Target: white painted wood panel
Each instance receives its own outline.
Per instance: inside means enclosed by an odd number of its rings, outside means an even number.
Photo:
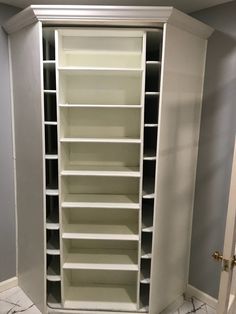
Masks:
[[[192,34],[171,25],[164,25],[164,32],[163,55],[162,65],[158,135],[157,160],[157,168],[156,195],[157,199],[154,217],[154,229],[150,297],[150,313],[155,314],[160,312],[185,292],[187,284],[192,215],[195,181],[201,107],[201,103],[206,47],[206,41]]]
[[[44,189],[43,139],[42,116],[42,82],[42,27],[40,22],[15,33],[10,36],[12,71],[15,130],[16,166],[17,202],[18,238],[18,271],[19,285],[27,294],[38,308],[45,314],[45,289],[46,285],[45,274],[45,257],[44,202],[43,188]]]

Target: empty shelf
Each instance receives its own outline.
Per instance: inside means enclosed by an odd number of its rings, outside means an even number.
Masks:
[[[61,175],[73,175],[100,176],[110,176],[115,177],[113,176],[128,177],[140,177],[140,172],[138,167],[120,166],[85,166],[71,165],[65,167],[67,168],[61,171]]]
[[[159,65],[160,67],[161,63],[160,61],[146,61],[146,64],[149,65],[157,65],[155,66]]]
[[[50,195],[54,196],[59,195],[59,193],[57,189],[46,189],[46,195]]]
[[[143,70],[140,68],[128,68],[104,67],[86,67],[69,66],[65,67],[58,67],[58,70],[62,73],[72,75],[86,75],[103,76],[107,75],[120,76],[139,76],[141,75]]]
[[[70,207],[99,208],[125,208],[138,209],[140,208],[139,203],[139,199],[138,195],[118,195],[106,194],[108,195],[100,194],[66,194],[63,201],[61,206],[64,207]]]
[[[55,94],[56,92],[56,90],[50,90],[44,89],[44,93],[51,94]]]
[[[50,159],[48,160],[54,159],[58,159],[58,155],[56,154],[47,154],[46,156],[45,154],[45,159]]]
[[[55,256],[51,258],[53,259],[52,260],[49,264],[47,268],[47,280],[50,281],[61,281],[60,270],[60,262],[59,257]]]
[[[154,92],[148,91],[150,92],[145,92],[145,95],[154,96],[156,96],[160,94],[160,92]]]
[[[148,179],[143,186],[143,198],[153,198],[155,197],[154,190],[154,184],[151,182],[152,180],[149,182],[148,183]]]
[[[137,250],[117,249],[96,249],[92,248],[88,249],[84,249],[80,248],[79,250],[74,250],[67,255],[63,266],[64,269],[85,269],[108,270],[119,270],[138,271],[137,258]]]
[[[115,105],[109,104],[111,105],[107,104],[60,104],[59,107],[64,108],[113,108],[130,109],[138,109],[143,107],[140,105],[134,104],[133,106],[132,104],[128,105],[124,104],[119,105],[113,104]]]
[[[46,225],[46,229],[51,230],[59,230],[59,223],[51,223],[53,222],[49,223],[47,221]]]
[[[153,232],[153,219],[150,217],[146,217],[148,218],[144,218],[142,224],[142,232]]]
[[[105,224],[66,224],[62,233],[62,239],[90,239],[107,240],[105,239],[112,240],[134,240],[139,241],[138,229],[136,225],[121,225],[109,224],[111,225]]]
[[[59,240],[59,236],[58,231],[53,231],[47,230],[47,234],[48,232],[52,235],[50,236],[47,235],[47,246],[46,253],[50,255],[60,255]]]
[[[72,142],[79,143],[77,142],[92,143],[141,143],[141,139],[135,138],[82,138],[64,137],[60,139],[60,142]]]
[[[57,122],[55,121],[46,121],[45,120],[44,125],[52,125],[56,126],[57,124]]]
[[[158,124],[154,123],[146,123],[145,122],[144,127],[158,127]]]
[[[64,304],[65,308],[71,308],[78,309],[76,308],[85,309],[102,310],[133,311],[137,311],[136,304],[136,286],[130,285],[118,285],[98,284],[96,285],[86,285],[74,287],[68,287],[65,293],[65,302]]]
[[[145,148],[144,153],[143,159],[146,160],[156,160],[156,150],[154,149],[146,149]]]

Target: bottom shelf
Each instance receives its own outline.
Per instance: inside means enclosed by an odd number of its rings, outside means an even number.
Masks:
[[[74,309],[99,310],[129,311],[137,311],[136,302],[136,286],[132,285],[117,285],[99,284],[93,285],[86,285],[74,287],[68,287],[65,294],[65,298],[64,307],[67,308]]]
[[[47,303],[48,307],[57,309],[58,308],[62,308],[61,299],[61,282],[53,282],[47,281]]]

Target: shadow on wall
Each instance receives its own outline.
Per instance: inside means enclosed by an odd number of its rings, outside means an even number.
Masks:
[[[199,148],[193,223],[191,254],[189,280],[189,284],[216,298],[218,297],[219,284],[220,278],[220,265],[211,259],[211,254],[216,250],[222,250],[223,248],[228,199],[232,160],[236,130],[236,38],[230,36],[223,32],[215,31],[209,41],[208,46],[204,89],[202,115]]]

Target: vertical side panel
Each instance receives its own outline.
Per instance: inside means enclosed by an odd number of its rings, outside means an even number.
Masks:
[[[15,129],[16,169],[17,201],[18,237],[18,267],[19,285],[26,293],[40,310],[45,314],[45,254],[44,201],[43,193],[44,185],[43,145],[42,114],[42,103],[43,99],[42,94],[43,83],[42,72],[42,27],[41,22],[25,28],[20,31],[15,33],[10,36],[14,109]]]
[[[155,314],[160,312],[173,302],[185,292],[188,276],[192,216],[194,196],[200,120],[204,71],[205,65],[206,41],[194,35],[170,25],[164,25],[164,35],[161,82],[159,122],[157,156],[157,170],[156,195],[157,199],[154,218],[153,252],[150,295],[150,313]]]

